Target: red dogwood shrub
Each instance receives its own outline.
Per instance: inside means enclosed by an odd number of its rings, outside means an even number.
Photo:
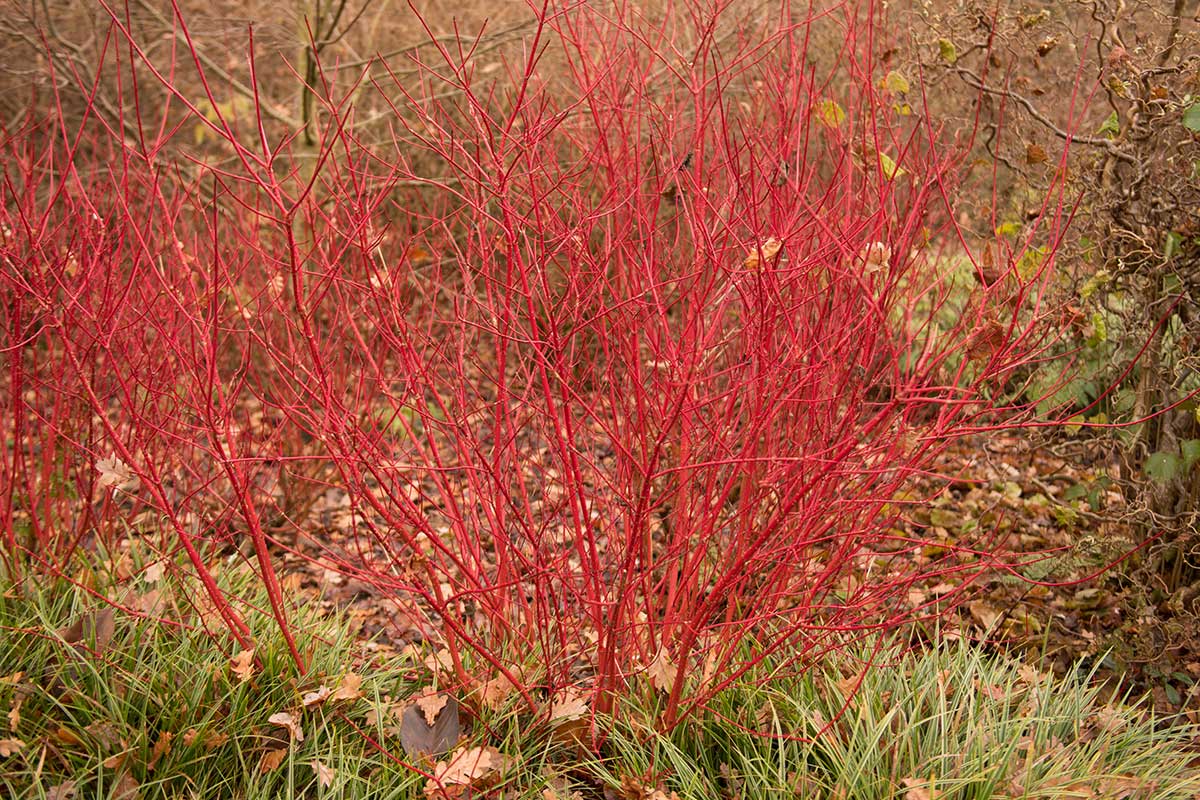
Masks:
[[[801,667],[855,635],[895,625],[915,612],[904,601],[915,582],[946,573],[962,586],[1006,557],[988,529],[927,556],[898,523],[915,484],[952,439],[980,425],[1018,425],[1030,412],[1022,381],[1053,339],[1058,311],[1048,299],[1063,204],[1052,197],[1023,250],[989,265],[990,280],[974,281],[952,201],[964,175],[963,149],[922,112],[918,81],[878,66],[876,16],[848,5],[745,20],[690,1],[651,19],[621,5],[547,3],[520,59],[480,72],[469,43],[444,44],[402,76],[381,60],[347,80],[348,70],[317,69],[314,148],[264,122],[257,93],[240,113],[196,58],[199,92],[184,90],[184,61],[163,67],[116,13],[110,36],[170,94],[157,120],[132,103],[119,131],[94,114],[74,129],[61,119],[5,133],[3,294],[5,418],[3,533],[8,555],[32,550],[51,562],[93,536],[112,540],[131,524],[183,547],[202,577],[212,546],[247,538],[284,632],[288,621],[274,562],[279,549],[299,547],[406,607],[464,684],[502,675],[536,709],[560,688],[585,686],[602,711],[641,673],[664,698],[662,725],[677,724],[766,653],[786,653]],[[208,580],[209,603],[246,646],[245,610]],[[339,505],[339,537],[320,537],[316,502]],[[196,126],[208,144],[189,159],[171,155],[187,150]],[[513,653],[536,653],[540,670],[516,670]]]

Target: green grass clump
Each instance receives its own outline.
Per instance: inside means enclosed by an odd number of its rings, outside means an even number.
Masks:
[[[251,569],[231,562],[217,572],[218,582],[237,601],[257,643],[253,670],[239,675],[235,642],[207,631],[199,587],[183,570],[145,571],[135,554],[122,570],[97,560],[78,566],[72,579],[0,580],[0,715],[0,797],[27,798],[424,798],[429,762],[410,768],[399,740],[399,712],[407,698],[436,681],[422,659],[357,642],[347,618],[322,613],[317,602],[293,601],[294,633],[310,670],[300,675],[268,612],[265,593]],[[531,800],[646,800],[791,797],[833,800],[982,800],[993,798],[1191,798],[1200,782],[1188,766],[1195,729],[1164,724],[1137,707],[1104,705],[1085,680],[1056,680],[958,642],[938,649],[908,654],[868,669],[854,692],[861,652],[832,657],[801,676],[774,673],[769,659],[717,698],[709,708],[666,735],[654,731],[661,699],[647,685],[628,699],[621,720],[596,720],[593,739],[584,720],[565,725],[534,717],[515,694],[489,707],[465,698],[463,747],[488,747],[504,757],[505,768],[484,787],[458,787],[457,796]],[[360,692],[305,705],[305,695],[352,685],[361,676]],[[101,596],[147,611],[154,619],[117,611],[109,616]],[[289,713],[304,733],[302,742],[271,717]],[[515,665],[526,678],[539,672],[534,659]],[[598,754],[586,746],[602,740]]]
[[[682,797],[819,798],[830,800],[986,800],[1006,798],[1132,798],[1160,800],[1193,798],[1200,789],[1200,776],[1188,766],[1195,758],[1195,727],[1164,724],[1136,705],[1106,705],[1098,699],[1099,688],[1085,678],[1057,679],[960,641],[879,662],[859,677],[867,652],[836,657],[802,675],[769,677],[770,663],[718,697],[708,713],[664,738],[629,725],[618,727],[613,742],[615,756],[604,765],[605,779],[614,784],[633,776],[657,777],[657,785]]]
[[[220,585],[239,603],[257,644],[248,678],[239,677],[231,660],[241,649],[227,636],[204,631],[205,604],[199,582],[169,572],[151,583],[136,574],[119,581],[111,569],[92,562],[70,578],[40,576],[17,584],[4,580],[0,594],[0,709],[10,713],[0,738],[10,740],[9,753],[0,760],[0,798],[172,798],[387,797],[411,796],[421,777],[381,756],[357,730],[373,732],[385,723],[368,716],[373,708],[385,706],[385,695],[407,694],[404,676],[393,668],[369,662],[345,621],[323,617],[314,605],[294,605],[296,641],[310,668],[301,677],[269,615],[262,585],[245,566],[227,566],[217,572]],[[304,706],[304,694],[343,685],[350,672],[361,673],[363,698]],[[150,606],[162,622],[109,609],[97,594],[135,608]],[[269,718],[287,712],[299,723],[303,742]],[[319,776],[318,764],[332,771]]]

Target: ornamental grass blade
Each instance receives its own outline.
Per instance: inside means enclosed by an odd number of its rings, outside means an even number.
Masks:
[[[401,716],[400,737],[403,748],[411,756],[422,755],[439,756],[449,751],[457,742],[461,729],[459,719],[459,705],[453,697],[446,696],[446,701],[431,724],[420,706],[415,703],[407,707]]]

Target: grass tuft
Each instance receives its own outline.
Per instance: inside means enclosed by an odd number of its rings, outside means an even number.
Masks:
[[[244,566],[226,564],[214,571],[223,590],[241,603],[257,646],[252,659],[243,655],[221,625],[191,603],[200,593],[183,571],[118,570],[98,559],[66,576],[0,585],[0,708],[7,713],[0,754],[0,796],[18,798],[423,798],[436,765],[406,756],[400,743],[400,715],[409,698],[436,682],[420,652],[397,653],[357,641],[347,617],[323,615],[319,602],[294,602],[295,640],[309,667],[302,676],[268,610],[263,584]],[[1085,678],[1061,681],[959,642],[932,651],[907,653],[863,670],[868,651],[849,649],[794,677],[767,659],[667,735],[655,731],[662,699],[660,692],[629,692],[620,721],[589,714],[566,722],[529,717],[528,705],[511,696],[482,701],[489,668],[479,663],[465,666],[480,678],[473,691],[438,684],[461,701],[465,721],[458,750],[492,747],[505,764],[480,786],[449,785],[445,795],[546,800],[601,797],[617,800],[796,797],[835,800],[983,800],[987,798],[1191,798],[1200,788],[1196,772],[1188,768],[1194,728],[1168,725],[1136,705],[1105,706]],[[525,676],[536,675],[537,664],[513,663]],[[98,597],[114,600],[142,614],[111,608]]]

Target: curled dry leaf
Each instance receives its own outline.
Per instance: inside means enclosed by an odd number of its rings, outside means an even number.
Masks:
[[[240,651],[231,661],[231,672],[238,678],[239,682],[246,682],[252,677],[254,670],[254,664],[255,648]]]
[[[353,672],[349,672],[342,679],[337,689],[332,693],[331,698],[334,702],[343,701],[354,701],[364,696],[361,690],[362,676]]]
[[[892,249],[884,242],[876,241],[865,245],[859,254],[859,260],[865,273],[872,274],[888,266],[892,256]]]
[[[479,786],[491,778],[498,775],[508,768],[511,759],[503,755],[495,748],[490,747],[475,747],[459,751],[446,761],[440,762],[435,766],[432,778],[426,783],[425,790],[426,795],[432,796],[441,792],[448,786]]]
[[[676,680],[678,673],[678,666],[672,662],[665,648],[662,648],[647,669],[647,674],[653,686],[661,691],[670,691]]]
[[[426,693],[416,699],[415,704],[420,709],[424,716],[426,723],[430,726],[435,725],[438,717],[442,710],[446,705],[449,698],[448,695],[434,693],[434,694]]]
[[[304,741],[304,734],[299,724],[291,714],[287,712],[279,712],[269,717],[268,722],[286,728],[289,732],[293,740],[298,743]]]
[[[14,733],[19,729],[21,719],[20,710],[24,700],[22,695],[18,694],[14,697],[7,715],[10,732]]]
[[[259,772],[263,774],[269,773],[279,767],[285,758],[287,753],[286,748],[271,749],[264,753],[259,764]]]
[[[754,270],[759,268],[763,260],[768,261],[774,258],[780,251],[782,247],[782,241],[777,237],[772,236],[751,249],[744,260],[744,266],[748,269]]]
[[[97,480],[97,487],[102,490],[110,487],[114,487],[122,491],[135,491],[138,486],[138,480],[129,466],[122,460],[115,456],[105,459],[100,459],[95,464],[95,468],[101,474]]]
[[[325,789],[331,786],[336,774],[334,770],[318,760],[314,760],[311,765],[316,775],[319,785]]]
[[[174,734],[169,732],[161,732],[153,747],[150,761],[146,766],[147,771],[153,771],[161,759],[170,752],[171,745],[174,738]]]
[[[907,790],[903,800],[937,800],[939,794],[935,793],[928,785],[926,781],[910,778],[904,778],[901,783]]]
[[[45,796],[46,800],[70,800],[76,796],[76,782],[68,780],[54,786],[50,787]]]
[[[305,693],[302,698],[302,704],[305,709],[323,704],[334,692],[322,683],[316,691]]]
[[[19,752],[25,745],[22,740],[13,738],[8,738],[4,739],[0,739],[0,758],[7,758]]]

